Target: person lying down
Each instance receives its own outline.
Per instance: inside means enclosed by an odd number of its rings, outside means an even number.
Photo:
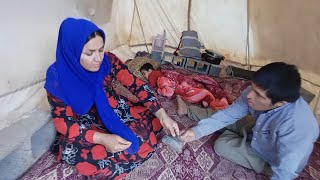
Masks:
[[[177,72],[173,71],[169,71],[164,73],[159,70],[155,70],[153,66],[149,63],[145,63],[140,69],[141,74],[147,79],[150,86],[155,89],[157,93],[168,98],[170,98],[176,95],[180,96],[183,100],[195,104],[201,104],[205,107],[208,107],[214,110],[218,110],[225,109],[228,105],[228,100],[224,97],[220,98],[216,97],[209,91],[207,89],[196,86],[193,86],[190,82],[190,77],[187,77]],[[215,81],[214,79],[210,78],[206,78],[205,81]],[[214,84],[218,84],[215,82],[207,82]]]

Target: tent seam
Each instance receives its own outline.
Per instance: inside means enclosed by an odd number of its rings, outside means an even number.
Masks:
[[[14,90],[0,95],[0,98],[2,98],[6,96],[10,95],[22,90],[26,89],[30,87],[41,83],[45,81],[47,79],[45,78],[38,80],[26,85],[21,87]]]

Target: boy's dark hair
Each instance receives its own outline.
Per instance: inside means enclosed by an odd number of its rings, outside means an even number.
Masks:
[[[144,70],[147,71],[149,71],[149,69],[154,70],[154,66],[153,68],[152,64],[148,63],[146,63],[140,67],[140,72]]]
[[[296,66],[294,65],[287,64],[283,62],[275,62],[266,65],[258,70],[258,71],[254,73],[253,78],[253,83],[259,87],[266,91],[267,97],[271,99],[273,105],[274,104],[280,101],[294,102],[300,97],[300,93],[301,81],[300,75]]]

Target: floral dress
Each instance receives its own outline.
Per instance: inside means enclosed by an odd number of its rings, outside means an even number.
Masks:
[[[160,121],[153,115],[161,108],[157,99],[154,94],[146,84],[131,73],[125,64],[114,55],[108,52],[109,59],[111,66],[111,72],[104,80],[104,89],[108,98],[110,105],[121,120],[125,124],[136,134],[139,140],[139,151],[131,156],[125,151],[115,153],[107,152],[104,146],[93,143],[93,136],[96,131],[109,133],[104,127],[98,115],[95,105],[94,104],[87,114],[79,116],[73,112],[71,107],[67,105],[59,99],[48,93],[48,100],[51,106],[52,117],[54,125],[58,133],[57,140],[55,144],[59,148],[58,155],[58,160],[62,160],[71,165],[74,165],[80,174],[90,176],[94,176],[98,174],[105,179],[118,179],[123,177],[150,157],[155,151],[157,143],[156,135],[162,128]],[[130,91],[138,97],[139,101],[127,98],[117,93],[112,87],[113,80],[117,80]]]

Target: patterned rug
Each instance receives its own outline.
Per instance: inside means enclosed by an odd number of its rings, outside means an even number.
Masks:
[[[150,180],[156,179],[161,180],[183,180],[201,180],[205,179],[224,180],[250,180],[259,180],[270,179],[262,174],[257,174],[253,171],[233,163],[224,158],[219,157],[213,150],[212,146],[219,134],[212,134],[214,135],[204,137],[198,141],[187,143],[181,153],[178,153],[161,142],[159,144],[157,151],[152,157],[139,167],[127,175],[124,179],[129,180],[145,179]],[[74,168],[62,163],[56,162],[54,155],[47,151],[20,179],[25,180],[55,180],[59,179],[72,180],[88,179],[85,177],[77,174]],[[309,163],[298,179],[306,179],[310,180],[315,179],[320,179],[320,142],[318,141]],[[174,100],[169,101],[163,98],[160,98],[162,106],[167,110],[168,114],[178,122],[182,130],[195,124],[196,123],[186,116],[178,116],[176,113],[176,101]],[[165,134],[161,133],[159,139]]]
[[[258,174],[253,171],[236,164],[224,158],[218,156],[213,150],[213,145],[219,134],[215,133],[215,134],[201,138],[199,141],[190,142],[185,145],[181,153],[178,153],[160,141],[156,153],[147,161],[123,178],[123,180],[135,180],[139,179],[152,180],[156,179],[159,180],[207,180],[211,179],[216,180],[265,180],[269,178],[262,174]],[[22,176],[20,179],[25,180],[58,180],[62,179],[67,180],[78,180],[87,179],[89,178],[77,174],[74,168],[66,164],[55,161],[55,156],[49,152],[47,152],[26,172]],[[320,180],[320,138],[317,143],[307,166],[306,167],[297,179],[302,180]],[[170,100],[160,97],[160,101],[163,107],[171,117],[177,121],[181,130],[193,126],[196,122],[193,121],[186,116],[177,116],[177,104],[176,100]],[[246,84],[239,81],[235,83],[235,81],[228,79],[229,82],[224,84],[219,80],[225,90],[230,89],[234,91],[239,84],[239,83]],[[114,85],[118,91],[124,94],[129,94],[116,83]],[[240,93],[240,87],[238,92],[228,93],[229,95],[238,96]],[[161,139],[165,132],[158,135],[158,139]]]

